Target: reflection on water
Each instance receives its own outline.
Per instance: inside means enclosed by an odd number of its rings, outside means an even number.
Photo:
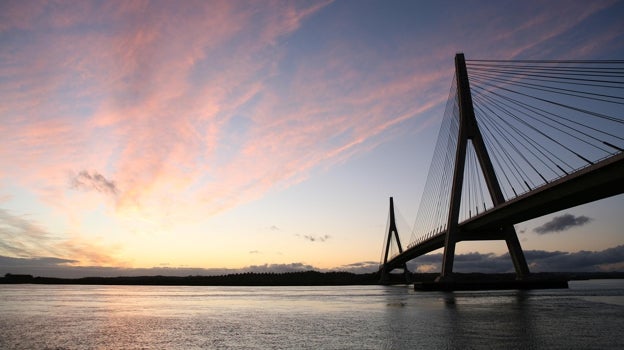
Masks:
[[[624,281],[586,281],[572,283],[569,290],[464,292],[414,292],[410,287],[398,286],[298,287],[77,286],[0,285],[0,349],[121,349],[225,349],[230,348],[319,349],[490,348],[521,349],[624,348],[624,342],[618,334],[624,325]]]
[[[449,338],[448,347],[453,348],[480,348],[488,344],[495,344],[496,348],[526,349],[537,347],[539,341],[534,331],[533,326],[532,314],[537,311],[532,309],[527,291],[514,291],[502,292],[491,292],[471,293],[467,295],[459,293],[445,293],[446,321],[449,326],[448,332]]]

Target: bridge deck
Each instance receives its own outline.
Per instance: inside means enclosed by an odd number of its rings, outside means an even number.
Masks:
[[[537,188],[480,214],[459,224],[459,241],[474,240],[500,239],[498,233],[501,227],[505,225],[515,224],[551,213],[624,193],[624,151],[620,153]],[[442,231],[437,235],[415,245],[389,260],[386,265],[388,271],[401,266],[408,261],[443,247],[445,242],[446,231]]]

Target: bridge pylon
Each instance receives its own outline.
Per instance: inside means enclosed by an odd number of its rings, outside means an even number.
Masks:
[[[505,202],[503,194],[475,117],[464,55],[459,52],[455,57],[457,94],[459,106],[459,132],[455,158],[455,163],[451,193],[450,203],[441,274],[439,280],[450,279],[452,275],[456,243],[461,240],[458,224],[465,166],[467,143],[471,141],[480,165],[492,202],[495,207]],[[505,240],[518,278],[521,279],[528,276],[530,272],[514,227],[510,224],[498,228],[498,234],[494,236],[488,235],[487,240]]]
[[[391,244],[392,239],[394,238],[398,247],[399,253],[403,253],[403,249],[400,240],[396,223],[395,217],[393,197],[390,197],[389,222],[387,235],[385,243],[384,256],[383,263],[380,269],[380,283],[385,284],[390,284],[390,275],[391,269],[389,269],[387,264],[389,256]],[[404,272],[405,282],[409,283],[410,279],[409,277],[410,273],[407,268],[406,263],[403,263],[401,267]]]

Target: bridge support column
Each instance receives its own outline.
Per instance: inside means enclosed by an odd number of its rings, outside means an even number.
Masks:
[[[452,275],[456,243],[460,240],[458,224],[465,164],[467,144],[470,139],[472,143],[477,157],[494,206],[500,205],[505,202],[503,194],[481,134],[475,117],[468,78],[464,55],[458,53],[455,58],[457,92],[459,107],[459,133],[458,137],[448,219],[447,224],[447,234],[445,242],[441,276],[439,280],[450,279]],[[501,228],[501,240],[505,240],[517,274],[518,278],[525,278],[529,273],[529,269],[514,228],[512,225]]]
[[[395,266],[395,267],[387,265],[391,243],[393,236],[395,239],[398,247],[399,253],[403,253],[403,249],[401,244],[396,225],[393,198],[391,197],[389,198],[390,204],[389,216],[390,220],[389,224],[384,253],[384,259],[379,271],[381,284],[387,284],[391,283],[390,277],[390,273],[393,269],[397,268],[401,268],[403,269],[406,282],[407,283],[411,282],[410,273],[405,263],[400,266]]]
[[[523,279],[527,277],[530,273],[527,263],[518,238],[515,230],[512,225],[505,230],[505,239],[508,250],[513,263],[516,274],[518,279]]]

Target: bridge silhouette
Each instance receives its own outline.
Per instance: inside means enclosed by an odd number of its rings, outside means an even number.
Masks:
[[[525,279],[531,274],[515,230],[515,224],[576,206],[624,193],[624,60],[598,61],[593,60],[557,61],[535,60],[525,61],[467,60],[462,53],[455,55],[455,72],[432,161],[409,244],[403,248],[397,228],[392,197],[379,272],[383,283],[394,269],[401,269],[408,275],[407,261],[444,247],[441,273],[437,281],[452,281],[456,243],[464,241],[505,240],[518,279]]]

